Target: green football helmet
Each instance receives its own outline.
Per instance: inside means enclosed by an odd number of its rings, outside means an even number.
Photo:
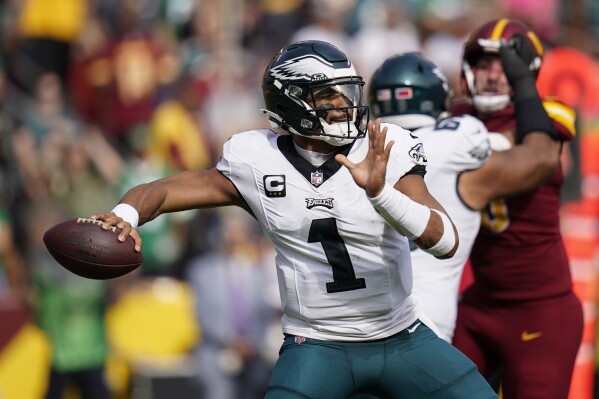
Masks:
[[[288,132],[324,141],[337,146],[348,144],[359,138],[365,137],[368,108],[364,103],[362,94],[364,82],[346,55],[336,47],[328,43],[320,41],[304,41],[291,44],[277,53],[267,67],[263,76],[262,89],[266,108],[261,111],[267,115],[270,121]],[[317,99],[342,97],[347,105],[340,108],[329,103],[313,108],[312,104],[317,104]],[[345,115],[342,121],[327,123],[327,116],[331,112]]]
[[[434,124],[439,120],[449,116],[449,99],[451,92],[447,79],[437,66],[417,52],[409,52],[390,57],[375,71],[369,84],[368,97],[370,108],[374,118],[380,118],[384,121],[394,123],[406,129],[411,130],[421,127]]]

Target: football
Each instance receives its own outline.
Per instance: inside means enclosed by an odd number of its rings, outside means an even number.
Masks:
[[[114,226],[105,231],[101,226],[103,222],[87,218],[77,218],[68,220],[58,224],[46,231],[43,237],[44,244],[54,259],[61,265],[71,272],[83,277],[93,279],[109,279],[121,276],[139,267],[143,262],[143,256],[141,252],[136,252],[134,248],[134,240],[129,235],[124,242],[117,241],[120,229]]]

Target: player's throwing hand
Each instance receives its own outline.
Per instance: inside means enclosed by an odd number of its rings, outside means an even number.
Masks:
[[[371,120],[368,123],[368,129],[369,147],[367,155],[364,160],[357,164],[353,163],[345,156],[338,153],[334,159],[348,169],[357,185],[365,190],[369,197],[375,197],[381,192],[385,184],[386,168],[394,141],[390,141],[385,147],[387,127],[381,129],[381,120],[379,117],[374,124]]]

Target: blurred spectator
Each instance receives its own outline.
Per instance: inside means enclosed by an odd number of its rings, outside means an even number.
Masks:
[[[266,126],[268,122],[258,110],[262,107],[262,97],[257,89],[261,86],[255,80],[257,75],[261,77],[262,72],[256,74],[254,69],[260,68],[253,62],[252,68],[240,69],[230,69],[230,75],[224,71],[220,72],[222,83],[215,87],[205,101],[203,112],[210,140],[215,148],[222,148],[222,144],[231,137],[234,132],[245,129],[249,122],[256,126]],[[242,60],[237,60],[236,64],[241,65]],[[239,54],[239,58],[244,57]],[[248,87],[253,85],[253,88]]]
[[[78,136],[64,147],[62,155],[64,162],[63,167],[67,185],[66,190],[60,197],[73,215],[79,217],[89,217],[100,206],[108,201],[118,200],[117,193],[117,186],[124,171],[125,162],[116,151],[106,140],[100,131],[89,126]]]
[[[201,123],[200,105],[202,100],[194,84],[184,75],[175,86],[174,95],[160,104],[152,116],[150,123],[150,137],[146,150],[150,158],[164,162],[163,168],[167,173],[177,170],[207,168],[213,165],[213,158],[210,143],[204,133]]]
[[[124,154],[129,151],[127,137],[130,131],[138,126],[146,124],[167,89],[179,75],[180,63],[175,53],[176,49],[167,48],[154,26],[142,17],[142,12],[148,11],[139,4],[144,2],[126,1],[115,5],[116,9],[111,10],[118,18],[111,21],[113,25],[112,30],[107,28],[110,24],[97,22],[92,18],[93,28],[89,29],[87,40],[79,44],[81,48],[75,61],[76,71],[70,82],[75,94],[75,107],[89,123],[99,126]],[[107,33],[111,34],[106,38],[102,37]]]
[[[23,116],[23,124],[16,132],[13,139],[13,150],[16,158],[22,186],[28,201],[39,201],[49,195],[57,195],[66,193],[66,177],[64,173],[62,151],[64,147],[75,139],[79,132],[79,126],[66,107],[63,89],[56,74],[49,73],[41,75],[36,83],[33,103],[28,106]]]
[[[378,66],[388,57],[395,54],[412,51],[419,51],[421,46],[418,31],[403,7],[395,1],[387,0],[370,0],[363,3],[359,18],[359,29],[351,39],[353,59],[360,74],[368,81]]]
[[[34,289],[35,320],[48,337],[52,348],[52,362],[46,399],[62,399],[65,388],[73,385],[77,387],[83,399],[105,399],[109,398],[104,376],[104,368],[107,351],[105,336],[104,318],[106,301],[104,281],[81,278],[58,265],[45,249],[41,238],[47,229],[71,216],[56,200],[37,202],[32,208],[28,216],[27,226],[31,239],[30,247],[27,252],[27,259],[31,267],[32,282]]]
[[[114,41],[100,53],[87,60],[84,72],[79,75],[83,80],[72,83],[78,86],[80,91],[88,94],[78,98],[77,109],[82,112],[88,121],[101,127],[107,135],[119,140],[120,144],[126,147],[126,137],[130,130],[137,125],[147,123],[159,100],[159,90],[162,84],[171,83],[177,75],[177,62],[172,55],[163,52],[151,36],[141,33],[136,33]]]
[[[554,43],[559,36],[558,11],[560,0],[498,0],[497,2],[507,17],[523,21],[535,31],[543,42]]]
[[[589,53],[597,59],[599,59],[599,2],[590,0],[572,0],[570,1],[560,1],[560,9],[559,18],[561,25],[561,32],[559,44],[570,46]]]
[[[478,26],[481,20],[496,18],[500,11],[494,3],[489,4],[485,3],[483,8],[477,1],[461,0],[456,0],[443,3],[437,0],[431,0],[419,11],[419,24],[422,41],[422,53],[439,67],[448,79],[451,89],[456,96],[461,94],[461,78],[462,62],[459,56],[463,51],[463,45],[471,31]]]
[[[346,31],[346,21],[350,11],[354,5],[355,0],[308,0],[309,20],[308,24],[299,29],[293,33],[290,39],[290,43],[306,40],[321,40],[333,44],[344,52],[351,54],[351,49],[350,38]]]
[[[262,258],[263,254],[257,252],[260,234],[252,229],[258,227],[254,220],[242,211],[222,212],[221,224],[213,231],[215,249],[191,260],[188,269],[188,280],[195,294],[197,318],[203,332],[203,342],[197,349],[198,381],[206,398],[231,399],[252,399],[261,398],[265,391],[273,364],[272,358],[264,349],[266,336],[270,325],[281,316],[273,306],[273,300],[269,296],[268,284],[272,284],[272,277],[268,274],[274,271],[274,258]]]
[[[246,3],[246,11],[244,12],[243,47],[260,57],[266,57],[270,58],[274,52],[288,44],[293,33],[306,24],[307,13],[306,8],[307,1],[303,0],[255,0]]]
[[[13,203],[16,194],[15,192],[18,185],[18,176],[14,154],[12,150],[12,139],[17,126],[17,120],[11,109],[11,103],[7,92],[9,85],[2,60],[0,57],[0,204],[9,206]]]
[[[85,22],[87,9],[87,0],[26,0],[17,4],[18,17],[13,23],[17,26],[18,36],[12,59],[11,70],[17,83],[27,91],[32,92],[40,76],[46,73],[55,73],[60,79],[62,86],[66,84],[71,47],[72,43],[80,33]]]
[[[25,266],[19,249],[16,245],[12,226],[9,214],[4,206],[0,205],[0,302],[7,300],[16,300],[24,305],[27,300],[27,292]]]

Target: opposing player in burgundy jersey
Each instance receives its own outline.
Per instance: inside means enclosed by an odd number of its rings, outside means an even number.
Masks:
[[[502,389],[506,398],[567,398],[571,376],[582,333],[583,321],[581,304],[573,292],[568,259],[559,226],[560,189],[563,179],[562,172],[558,171],[553,178],[536,190],[508,198],[493,200],[482,215],[482,225],[473,247],[470,259],[475,282],[464,292],[458,308],[458,319],[453,343],[476,363],[485,377],[492,378],[500,369]],[[552,130],[561,141],[569,141],[574,134],[574,111],[555,100],[545,99],[542,103],[549,118],[532,109],[541,102],[535,85],[544,50],[535,33],[518,21],[500,19],[486,24],[471,35],[464,48],[463,81],[472,103],[454,106],[453,114],[474,114],[485,124],[488,130],[504,134],[512,145],[518,145],[531,127],[540,126]],[[528,63],[528,70],[516,72],[517,79],[508,80],[499,60],[498,51],[501,40],[510,40],[518,46]]]
[[[448,212],[458,231],[461,245],[451,259],[439,259],[412,245],[411,252],[413,275],[413,294],[422,313],[421,317],[443,340],[452,341],[457,315],[458,298],[461,276],[481,224],[481,212],[491,200],[537,188],[551,178],[559,166],[560,141],[543,131],[528,133],[521,144],[505,151],[491,151],[491,147],[505,139],[500,133],[489,133],[483,122],[472,116],[448,117],[450,92],[447,80],[438,67],[419,53],[409,52],[388,57],[375,72],[369,84],[369,104],[373,116],[408,129],[421,140],[426,151],[428,164],[425,181],[429,190]],[[502,63],[525,65],[515,48],[507,48],[503,52]]]

